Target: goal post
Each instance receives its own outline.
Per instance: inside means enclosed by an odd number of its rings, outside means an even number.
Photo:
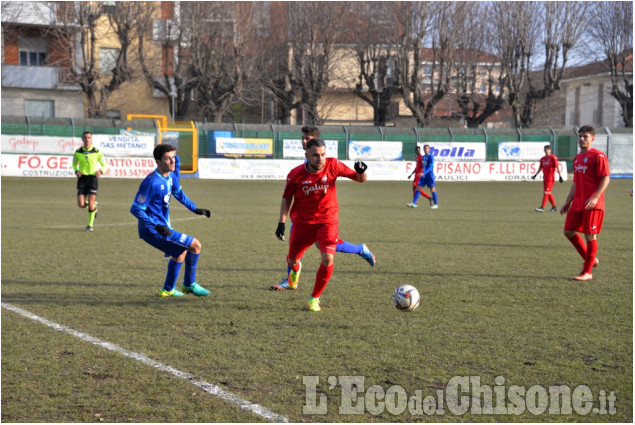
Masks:
[[[167,116],[163,115],[137,114],[127,114],[127,121],[138,120],[154,120],[158,128],[157,137],[157,144],[168,143],[177,147],[178,154],[181,161],[181,168],[180,172],[183,174],[195,174],[198,169],[198,130],[193,121],[168,121]]]

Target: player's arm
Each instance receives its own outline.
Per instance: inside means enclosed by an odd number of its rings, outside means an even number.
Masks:
[[[188,209],[196,214],[200,215],[204,215],[209,218],[211,215],[211,211],[207,209],[198,208],[195,203],[191,200],[189,198],[182,189],[179,183],[178,179],[174,181],[176,186],[172,192],[175,198]]]
[[[554,156],[554,159],[555,169],[558,173],[559,177],[559,182],[562,183],[564,182],[562,175],[560,171],[559,163],[557,157]]]
[[[79,159],[77,154],[76,151],[73,155],[72,167],[75,175],[78,177],[81,177],[81,172],[79,169]]]
[[[289,213],[293,198],[285,198],[283,197],[281,201],[280,212],[277,229],[276,228],[275,234],[278,239],[284,241],[285,237],[285,227],[286,227],[285,223]]]
[[[599,185],[597,190],[594,195],[585,202],[585,209],[590,210],[594,209],[601,195],[602,195],[609,184],[610,180],[610,176],[607,175],[602,177]]]
[[[106,172],[107,168],[107,162],[105,161],[103,153],[100,151],[98,159],[98,161],[101,165],[101,169],[97,171],[96,175],[97,174],[99,176],[98,172],[99,173],[103,175]]]
[[[572,183],[570,190],[565,202],[561,208],[560,210],[560,214],[565,214],[567,213],[569,209],[575,193],[575,183]]]
[[[152,194],[152,188],[144,181],[141,185],[137,194],[136,194],[130,210],[131,214],[135,216],[147,229],[154,229],[158,223],[153,217],[147,214],[147,210]]]
[[[366,171],[368,167],[363,161],[357,161],[354,165],[355,174],[351,179],[358,182],[362,183],[366,181],[367,179]]]
[[[532,180],[535,179],[538,174],[539,174],[543,167],[542,162],[541,160],[539,163],[539,167],[535,174],[531,176]]]

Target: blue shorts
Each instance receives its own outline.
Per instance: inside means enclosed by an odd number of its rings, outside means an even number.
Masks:
[[[140,238],[152,246],[165,253],[165,257],[171,257],[178,258],[182,253],[190,248],[194,238],[188,235],[172,229],[170,235],[164,236],[140,228]]]
[[[430,188],[434,188],[435,186],[435,176],[425,175],[418,180],[417,186],[424,187],[426,186]]]

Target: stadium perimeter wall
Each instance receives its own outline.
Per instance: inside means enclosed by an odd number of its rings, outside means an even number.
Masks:
[[[354,143],[372,145],[391,146],[390,142],[399,143],[402,154],[397,160],[387,161],[370,159],[378,180],[406,180],[413,166],[415,158],[414,147],[425,143],[464,147],[476,146],[483,147],[482,157],[475,162],[452,156],[451,149],[445,150],[447,158],[441,158],[444,164],[438,164],[437,174],[442,176],[440,180],[470,180],[461,176],[466,169],[468,175],[479,175],[487,180],[528,180],[537,168],[537,160],[500,161],[502,144],[517,144],[541,149],[544,144],[549,144],[564,166],[563,172],[571,169],[571,161],[577,152],[577,137],[574,129],[494,129],[413,128],[339,126],[319,126],[323,139],[336,142],[336,153],[331,154],[344,161],[356,159],[350,146]],[[199,134],[197,151],[191,155],[198,158],[197,178],[277,179],[291,167],[298,164],[298,159],[289,160],[287,149],[290,141],[299,142],[302,126],[223,123],[195,123]],[[71,177],[69,153],[62,150],[45,155],[35,153],[29,158],[29,140],[39,136],[57,137],[68,145],[81,145],[80,136],[85,131],[103,135],[157,134],[159,128],[155,121],[137,121],[70,119],[40,119],[2,116],[2,139],[13,136],[15,150],[3,143],[3,175],[16,175],[6,172],[7,168],[18,168],[18,175]],[[594,146],[608,154],[614,177],[632,177],[633,147],[633,129],[598,129]],[[225,155],[217,151],[219,136],[238,139],[271,141],[270,155]],[[153,168],[152,162],[132,156],[111,159],[112,177],[140,177]],[[179,146],[180,155],[187,155],[187,146]],[[448,168],[455,178],[447,177]],[[53,172],[38,172],[50,168]],[[12,157],[21,154],[20,158]]]

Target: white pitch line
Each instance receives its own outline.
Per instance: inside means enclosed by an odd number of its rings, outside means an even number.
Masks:
[[[250,412],[272,422],[288,422],[287,418],[257,404],[253,403],[227,391],[216,385],[205,382],[188,373],[184,372],[138,353],[127,350],[115,344],[100,340],[87,334],[80,332],[59,324],[55,323],[7,303],[2,302],[1,307],[43,324],[58,331],[67,333],[76,337],[86,342],[102,347],[120,354],[152,367],[160,371],[169,373],[180,379],[187,381],[210,395],[215,396],[238,406],[243,410]]]
[[[117,223],[103,224],[99,224],[98,228],[99,227],[111,227],[124,226],[137,225],[139,221],[130,222]],[[58,226],[44,227],[44,229],[74,229],[79,227],[76,225],[65,225],[63,226]],[[184,221],[195,220],[202,218],[203,217],[189,217],[185,218],[171,219],[171,223]]]

